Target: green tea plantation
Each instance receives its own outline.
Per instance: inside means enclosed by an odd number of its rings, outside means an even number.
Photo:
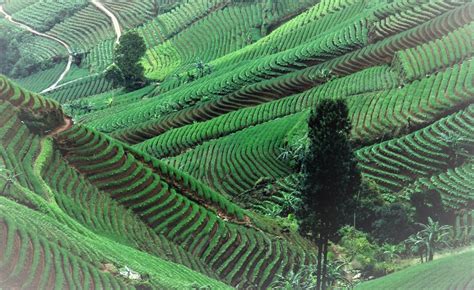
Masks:
[[[448,289],[474,289],[474,64],[474,2],[465,0],[103,0],[0,0],[0,289]],[[353,177],[311,162],[324,154],[329,152],[356,164]],[[350,125],[345,134],[335,123],[316,128],[311,120],[324,124],[335,112],[315,113],[326,103],[343,104],[344,118]],[[312,179],[314,167],[344,185],[355,176],[357,190],[347,191],[342,186],[324,187],[328,180]],[[343,135],[349,151],[332,143],[321,149],[324,139]],[[351,199],[330,205],[342,192]],[[313,140],[318,129],[321,140]]]

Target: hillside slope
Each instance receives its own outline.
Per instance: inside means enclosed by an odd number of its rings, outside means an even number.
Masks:
[[[300,194],[299,177],[301,153],[307,141],[307,119],[312,109],[323,99],[346,99],[352,124],[351,139],[362,176],[383,196],[396,196],[406,200],[420,192],[438,193],[447,212],[455,221],[455,234],[474,238],[474,85],[473,52],[474,4],[467,0],[319,0],[244,1],[214,0],[100,1],[114,16],[123,32],[134,31],[143,37],[147,51],[141,62],[151,83],[135,92],[114,86],[103,74],[112,61],[116,34],[110,16],[89,2],[9,0],[2,6],[14,19],[63,41],[74,53],[74,63],[57,87],[41,96],[36,94],[56,81],[66,66],[66,51],[57,43],[31,35],[32,41],[18,46],[21,52],[51,65],[13,82],[0,75],[0,208],[0,252],[0,285],[29,287],[58,285],[82,288],[141,288],[145,284],[155,288],[229,287],[265,289],[279,278],[316,262],[313,244],[297,233],[293,213],[288,197]],[[360,287],[400,286],[396,280],[403,280],[414,288],[427,286],[410,278],[419,275],[438,277],[443,265],[458,267],[457,259],[445,259],[410,269]],[[440,288],[471,286],[472,271],[464,270],[452,274]],[[119,269],[126,266],[142,275],[138,282],[110,269],[110,263]],[[1,18],[0,22],[19,35],[19,29]],[[458,260],[467,262],[473,253],[467,253]]]
[[[8,113],[2,121],[5,171],[11,173],[12,179],[4,181],[6,188],[16,188],[18,181],[18,196],[25,196],[18,200],[17,194],[5,191],[6,196],[34,209],[50,202],[64,219],[76,226],[70,230],[82,232],[82,227],[101,235],[100,239],[110,239],[109,243],[117,242],[141,250],[147,254],[185,265],[194,270],[234,285],[251,285],[268,286],[276,276],[314,261],[314,257],[309,250],[303,251],[305,245],[278,235],[278,230],[254,214],[247,212],[193,178],[145,154],[86,127],[72,124],[55,103],[21,89],[3,78],[1,92],[3,110]],[[163,275],[158,272],[147,274],[159,276],[155,280],[161,280]],[[188,281],[201,281],[191,275]],[[18,147],[18,143],[27,145]],[[5,256],[6,261],[12,258]]]
[[[130,103],[119,103],[110,108],[86,115],[82,119],[89,125],[185,171],[215,189],[235,198],[250,190],[263,178],[274,179],[274,184],[296,173],[291,161],[278,158],[283,151],[291,149],[298,137],[285,134],[300,125],[310,109],[322,98],[342,98],[348,101],[354,142],[358,148],[357,154],[364,177],[373,181],[381,191],[394,193],[424,190],[428,178],[432,181],[454,214],[473,210],[472,184],[468,180],[473,150],[471,105],[474,99],[472,56],[472,13],[474,6],[468,1],[395,1],[387,5],[355,1],[323,1],[285,23],[253,44],[209,62],[213,70],[210,74],[189,82],[173,75],[166,77],[160,87],[147,97]],[[436,176],[454,181],[445,181],[452,190],[446,190]],[[460,188],[458,183],[464,183],[468,188]],[[453,176],[454,172],[467,172]],[[199,29],[192,25],[188,30]]]
[[[438,259],[429,263],[413,266],[406,269],[379,279],[363,283],[355,289],[447,289],[472,289],[474,286],[474,277],[472,269],[474,268],[474,251],[471,251]]]
[[[166,287],[182,286],[186,287],[194,283],[226,287],[220,283],[206,276],[213,276],[203,264],[192,260],[179,246],[173,245],[159,235],[155,234],[132,213],[95,188],[60,159],[52,137],[71,126],[70,121],[64,117],[57,103],[20,89],[1,77],[0,107],[2,111],[1,150],[1,180],[2,196],[0,200],[1,210],[0,275],[2,286],[12,287],[23,286],[35,288],[42,287],[82,285],[79,288],[88,288],[88,284],[100,288],[107,288],[112,284],[113,288],[132,287],[135,283],[103,271],[104,264],[112,264],[118,267],[127,266],[140,273],[149,275],[151,285]],[[43,175],[51,165],[57,174],[61,174],[61,179],[52,174],[43,179]],[[206,274],[202,275],[171,261],[187,265]],[[61,171],[61,165],[66,167],[67,173]],[[73,271],[67,271],[70,266]]]

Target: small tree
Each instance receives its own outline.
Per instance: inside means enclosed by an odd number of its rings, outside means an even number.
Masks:
[[[76,66],[80,66],[86,55],[86,53],[82,52],[75,52],[72,54],[74,63]]]
[[[144,73],[144,69],[140,61],[140,60],[144,55],[146,51],[146,46],[142,37],[137,32],[129,32],[120,37],[120,42],[114,52],[114,63],[106,70],[106,78],[112,81],[116,85],[122,85],[129,90],[137,89],[143,86],[147,83]]]
[[[0,194],[4,195],[11,185],[13,185],[19,175],[21,175],[21,173],[16,174],[12,171],[2,166],[0,166],[0,178],[4,179],[6,181],[5,182],[0,192]]]
[[[434,253],[441,248],[442,245],[448,246],[448,237],[450,233],[452,227],[448,225],[440,225],[439,221],[435,221],[430,217],[428,217],[428,223],[424,224],[418,224],[423,228],[419,233],[423,240],[426,246],[426,261],[433,261]]]
[[[196,70],[197,77],[200,78],[212,72],[212,68],[210,65],[199,59],[198,59],[194,65]]]
[[[425,246],[426,248],[423,238],[420,233],[416,233],[418,234],[413,234],[408,237],[405,241],[405,244],[411,254],[417,255],[420,259],[420,262],[423,263],[424,261]]]
[[[318,289],[326,289],[327,257],[329,240],[336,238],[338,229],[350,222],[353,212],[352,208],[355,204],[355,197],[360,185],[360,176],[349,138],[351,129],[351,125],[348,115],[348,109],[346,103],[342,100],[331,100],[327,99],[320,102],[310,115],[309,122],[309,150],[303,162],[302,169],[304,175],[302,195],[303,206],[298,210],[297,215],[300,221],[300,231],[304,234],[310,233],[318,248],[318,261],[317,265]]]
[[[447,225],[440,225],[438,221],[434,221],[431,217],[428,217],[428,222],[424,224],[419,223],[422,229],[417,233],[410,236],[405,242],[409,246],[412,253],[419,255],[421,263],[431,261],[433,260],[435,252],[440,249],[442,245],[448,246],[448,238],[451,231],[452,227]]]

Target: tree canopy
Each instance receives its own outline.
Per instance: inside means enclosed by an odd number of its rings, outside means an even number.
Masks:
[[[359,190],[360,180],[360,174],[357,168],[357,164],[351,146],[350,137],[351,125],[348,115],[348,109],[346,103],[342,100],[335,100],[327,99],[320,102],[310,115],[309,122],[309,150],[303,162],[302,170],[304,175],[302,197],[303,205],[297,213],[300,220],[300,231],[304,234],[310,233],[318,245],[318,280],[323,282],[317,288],[325,287],[324,278],[326,271],[328,244],[329,240],[335,237],[339,228],[348,223],[354,212],[355,198],[356,194]]]
[[[144,69],[140,61],[146,51],[146,46],[142,37],[137,32],[128,32],[121,37],[119,43],[115,49],[114,54],[114,62],[107,70],[106,77],[116,85],[120,85],[130,90],[139,88],[146,84],[146,79],[144,75]]]
[[[343,100],[323,100],[312,113],[309,119],[309,131],[310,147],[303,163],[302,169],[305,176],[303,199],[304,205],[300,212],[302,219],[301,229],[305,232],[311,231],[315,229],[314,221],[325,224],[327,228],[337,229],[345,223],[352,214],[354,194],[359,190],[360,176],[349,138],[351,129],[347,106]]]
[[[9,77],[20,78],[25,77],[40,70],[44,70],[55,65],[61,58],[54,60],[46,60],[42,62],[35,58],[33,54],[23,52],[19,49],[22,43],[31,43],[34,37],[32,34],[14,29],[6,25],[0,29],[0,51],[2,54],[0,58],[0,74],[11,76]]]

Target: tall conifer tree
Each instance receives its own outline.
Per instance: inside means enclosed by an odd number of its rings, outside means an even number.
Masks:
[[[326,289],[326,284],[327,256],[329,240],[336,238],[337,231],[344,225],[349,223],[352,216],[356,197],[360,183],[360,177],[350,140],[351,125],[348,115],[348,109],[346,103],[342,100],[335,100],[327,99],[320,102],[312,112],[309,119],[309,149],[302,167],[304,177],[302,197],[303,205],[298,212],[300,223],[300,231],[304,234],[310,233],[318,248],[318,263],[317,267],[318,289]]]

